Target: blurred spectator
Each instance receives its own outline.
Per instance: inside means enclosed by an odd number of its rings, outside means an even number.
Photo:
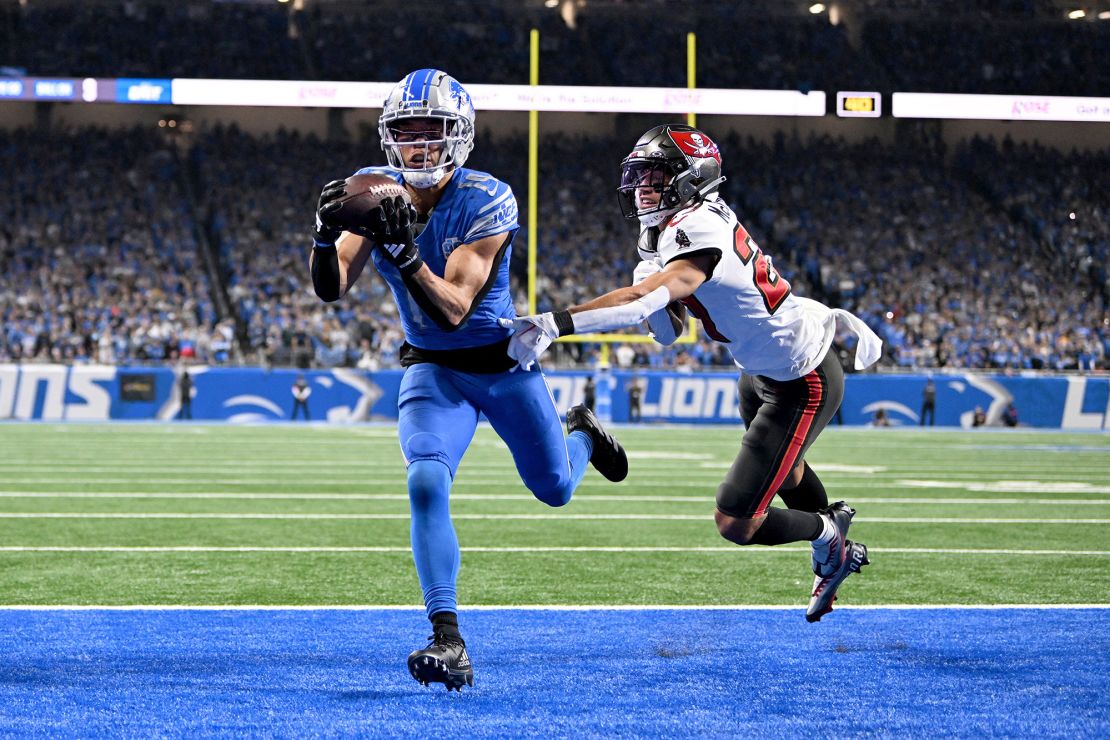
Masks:
[[[927,380],[922,392],[922,405],[920,417],[920,426],[926,426],[926,418],[928,418],[928,426],[935,426],[936,392],[936,385],[931,375]]]
[[[192,420],[191,404],[194,393],[194,386],[190,375],[187,370],[183,369],[178,382],[179,388],[179,398],[180,408],[178,418],[184,420]]]
[[[300,375],[296,379],[291,389],[294,402],[290,419],[296,420],[299,412],[302,412],[305,420],[309,421],[311,418],[308,403],[312,390],[308,384],[304,376]]]
[[[641,407],[643,391],[643,383],[639,377],[635,376],[629,381],[628,390],[629,416],[629,422],[638,423],[641,419]]]

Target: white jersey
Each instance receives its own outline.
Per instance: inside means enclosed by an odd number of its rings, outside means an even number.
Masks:
[[[716,260],[710,277],[682,303],[700,320],[708,337],[726,345],[738,366],[747,373],[783,381],[797,379],[814,370],[824,358],[835,338],[837,320],[843,321],[860,336],[857,366],[871,364],[878,356],[879,340],[859,319],[844,311],[831,309],[818,302],[793,295],[789,283],[775,269],[771,258],[762,252],[726,204],[713,194],[709,199],[675,214],[662,227],[656,240],[649,229],[640,235],[640,258],[653,259],[663,266],[675,259],[704,254]]]

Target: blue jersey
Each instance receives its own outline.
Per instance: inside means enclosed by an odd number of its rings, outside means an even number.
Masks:
[[[375,266],[391,288],[397,302],[407,342],[419,349],[444,350],[483,346],[505,339],[512,331],[499,325],[498,318],[515,316],[509,282],[509,266],[511,254],[511,240],[518,228],[518,207],[510,187],[489,174],[465,168],[457,168],[445,188],[426,225],[415,241],[424,262],[438,277],[443,278],[448,257],[457,248],[497,234],[508,234],[509,241],[492,277],[492,284],[466,322],[455,331],[445,331],[426,315],[409,293],[397,269],[376,248],[372,254]],[[355,174],[385,174],[403,183],[401,171],[384,167],[366,167]]]

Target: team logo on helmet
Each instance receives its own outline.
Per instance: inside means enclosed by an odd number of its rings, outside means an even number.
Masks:
[[[694,131],[672,131],[668,133],[670,137],[683,153],[691,157],[700,158],[713,158],[718,164],[722,163],[718,147],[707,135]]]

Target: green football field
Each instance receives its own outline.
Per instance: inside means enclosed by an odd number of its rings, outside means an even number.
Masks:
[[[410,556],[404,470],[394,428],[387,426],[60,425],[0,424],[0,604],[14,605],[416,605],[421,595]],[[824,433],[807,457],[834,499],[844,498],[858,510],[850,536],[869,545],[872,565],[845,583],[839,604],[1110,604],[1110,434],[830,429]],[[456,478],[451,505],[463,553],[459,592],[464,605],[806,605],[809,587],[808,546],[736,548],[718,537],[712,518],[714,492],[738,447],[740,428],[636,426],[615,430],[630,453],[631,471],[625,483],[611,484],[591,470],[569,506],[554,510],[532,499],[515,472],[507,449],[489,428],[481,428]]]

